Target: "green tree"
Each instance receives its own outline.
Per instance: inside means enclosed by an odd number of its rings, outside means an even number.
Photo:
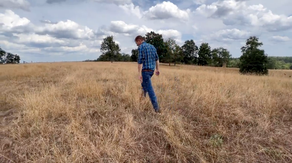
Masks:
[[[166,45],[165,47],[164,41],[162,35],[163,34],[154,33],[156,32],[151,31],[146,34],[145,41],[146,42],[151,44],[156,48],[157,52],[157,53],[159,57],[160,62],[165,62],[166,58],[166,56],[165,56],[167,52]]]
[[[132,53],[131,57],[131,61],[136,62],[138,61],[138,49],[132,49],[131,53]]]
[[[128,54],[123,53],[120,61],[126,62],[130,62],[131,60],[131,56]]]
[[[204,65],[202,66],[206,65],[211,64],[212,60],[211,59],[212,55],[211,57],[211,48],[208,43],[202,43],[199,49],[198,56],[199,54],[198,61],[198,65]]]
[[[227,67],[227,65],[231,57],[231,56],[230,52],[226,49],[221,47],[220,49],[219,47],[219,53],[220,61],[223,67]]]
[[[177,45],[174,39],[168,39],[165,43],[166,50],[167,52],[165,56],[165,61],[169,63],[169,67],[170,65],[174,60],[174,56],[175,46]]]
[[[183,57],[184,57],[182,48],[178,45],[176,43],[174,50],[174,61],[173,59],[174,63],[174,65],[175,67],[178,62],[179,62],[179,63],[183,61]]]
[[[272,57],[268,57],[267,69],[276,69],[276,61],[277,63],[276,58]]]
[[[222,66],[220,61],[219,54],[219,48],[216,48],[211,51],[212,61],[211,65],[217,67],[221,67]]]
[[[211,62],[213,66],[220,67],[226,67],[226,66],[228,63],[231,56],[229,51],[227,49],[220,47],[221,48],[216,48],[211,51],[212,61],[213,62]]]
[[[119,45],[113,40],[113,36],[109,36],[105,38],[104,38],[102,43],[101,46],[100,50],[102,53],[101,57],[97,60],[106,61],[110,61],[112,62],[116,60],[119,60],[120,56],[121,56],[120,51]]]
[[[292,70],[292,65],[291,63],[290,69]]]
[[[183,62],[186,64],[193,64],[191,63],[197,64],[197,52],[198,48],[193,40],[187,40],[182,47],[183,55],[184,55],[183,58]]]
[[[182,61],[183,59],[183,53],[182,48],[178,45],[177,44],[175,40],[173,39],[168,39],[165,43],[165,44],[167,51],[166,55],[165,56],[166,60],[169,64],[174,63],[175,66],[177,63]]]
[[[0,50],[0,57],[4,56],[6,53],[4,50],[3,51],[1,47]]]
[[[251,73],[255,73],[260,75],[268,74],[267,63],[268,63],[268,59],[264,52],[265,51],[258,48],[264,44],[261,42],[259,42],[258,38],[254,36],[252,36],[246,40],[246,45],[241,48],[242,54],[242,55],[240,58],[240,71],[242,74]]]
[[[11,53],[7,53],[6,63],[16,64],[20,63],[20,56],[16,54],[15,55]]]
[[[230,58],[228,64],[227,65],[228,67],[239,68],[240,62],[239,58]]]

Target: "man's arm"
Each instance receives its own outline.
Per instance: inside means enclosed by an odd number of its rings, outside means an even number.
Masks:
[[[141,47],[139,47],[138,50],[138,73],[140,81],[142,81],[142,70],[143,56],[143,51]]]
[[[157,51],[155,48],[155,53],[156,53],[155,57],[156,63],[156,74],[158,77],[159,73],[159,57],[157,53]]]
[[[139,76],[142,76],[142,64],[139,64],[138,62],[138,72]]]
[[[159,71],[159,60],[157,60],[156,63],[156,70]]]

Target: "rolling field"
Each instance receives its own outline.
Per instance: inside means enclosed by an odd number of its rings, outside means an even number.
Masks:
[[[191,66],[182,65],[172,66],[160,65],[160,77],[153,76],[152,81],[162,112],[161,114],[156,114],[153,109],[149,98],[140,99],[141,87],[138,79],[137,63],[98,63],[72,62],[70,63],[55,63],[4,65],[0,65],[0,162],[71,163],[87,162],[94,163],[98,162],[107,163],[149,163],[180,162],[225,163],[238,162],[251,163],[273,163],[292,162],[292,71],[270,70],[270,76],[254,76],[240,75],[237,69],[231,69]]]

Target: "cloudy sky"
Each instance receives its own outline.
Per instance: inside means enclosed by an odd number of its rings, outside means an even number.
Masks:
[[[106,36],[113,35],[115,41],[120,44],[121,52],[131,54],[131,50],[137,47],[133,40],[138,35],[144,35],[148,32],[152,31],[157,32],[163,35],[164,39],[173,38],[180,46],[187,40],[193,39],[198,46],[203,42],[209,43],[212,48],[221,47],[227,48],[231,53],[233,57],[240,57],[241,54],[240,49],[245,43],[246,39],[250,36],[257,36],[264,45],[262,47],[268,56],[292,56],[292,12],[291,8],[292,4],[292,0],[279,0],[275,1],[269,0],[173,0],[169,1],[141,0],[0,0],[0,47],[6,51],[20,55],[22,61],[46,62],[57,61],[80,61],[88,59],[96,59],[100,54],[100,46],[102,41]]]

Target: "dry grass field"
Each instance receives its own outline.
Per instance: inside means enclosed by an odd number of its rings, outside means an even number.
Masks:
[[[292,162],[292,77],[292,71],[270,71],[270,76],[254,76],[240,75],[237,69],[231,69],[189,66],[167,66],[161,65],[161,75],[152,77],[153,84],[162,112],[157,115],[152,108],[149,98],[140,99],[141,87],[137,77],[137,63],[52,63],[8,65],[0,65],[0,163],[7,163],[12,162],[57,163],[101,162],[106,163],[147,163],[185,163],[189,162],[208,163],[266,163],[271,162],[275,163]]]

